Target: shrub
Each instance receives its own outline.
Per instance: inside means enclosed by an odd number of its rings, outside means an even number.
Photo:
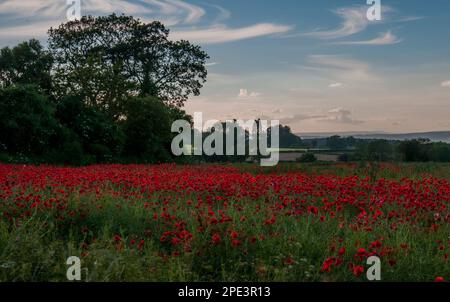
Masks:
[[[316,162],[317,160],[316,156],[313,153],[307,152],[297,159],[297,162],[305,163],[309,163]]]

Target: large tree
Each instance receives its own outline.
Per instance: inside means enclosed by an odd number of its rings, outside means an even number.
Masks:
[[[88,103],[96,106],[115,119],[119,118],[123,109],[123,105],[129,96],[157,96],[167,103],[181,107],[190,95],[199,95],[200,89],[206,80],[207,72],[205,65],[208,56],[199,46],[193,45],[186,41],[169,41],[169,31],[158,21],[146,24],[132,17],[114,15],[99,17],[88,16],[61,25],[57,28],[49,30],[49,47],[55,59],[54,76],[57,96],[72,94],[83,95]]]
[[[23,85],[30,84],[37,85],[47,93],[51,90],[51,77],[52,57],[42,46],[39,41],[33,39],[29,41],[21,43],[13,48],[5,47],[0,50],[0,87],[5,88],[14,85]]]

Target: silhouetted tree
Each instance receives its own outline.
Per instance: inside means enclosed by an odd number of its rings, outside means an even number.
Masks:
[[[207,72],[205,65],[208,56],[199,46],[193,45],[187,41],[172,41],[168,39],[169,31],[161,22],[143,23],[139,20],[129,16],[119,16],[114,14],[106,17],[83,17],[79,20],[68,22],[54,29],[49,30],[49,47],[55,59],[54,76],[56,92],[59,96],[73,94],[84,96],[89,104],[97,107],[114,119],[119,119],[125,102],[131,96],[157,96],[168,104],[183,105],[189,95],[199,95],[200,89],[206,80]]]
[[[29,84],[36,85],[48,94],[51,89],[51,77],[52,57],[48,51],[43,48],[39,41],[33,39],[29,41],[21,43],[13,48],[6,47],[0,50],[0,87],[4,88],[13,85],[24,85]]]
[[[51,148],[51,142],[58,133],[59,124],[54,117],[54,109],[52,105],[44,95],[40,93],[37,86],[13,86],[0,90],[0,149],[10,154],[31,155],[41,155]]]

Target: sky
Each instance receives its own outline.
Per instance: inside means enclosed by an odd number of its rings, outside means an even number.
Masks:
[[[160,19],[171,31],[171,40],[185,39],[202,46],[211,58],[208,64],[208,79],[199,96],[190,98],[185,108],[189,113],[202,112],[205,118],[219,120],[260,118],[270,120],[276,119],[292,128],[294,132],[364,132],[369,131],[399,133],[450,130],[450,0],[381,0],[381,21],[367,19],[367,11],[371,6],[364,0],[280,0],[276,1],[262,0],[81,0],[81,15],[106,15],[114,12],[135,16],[146,22]],[[67,20],[68,0],[0,0],[0,47],[10,46],[34,37],[46,42],[46,30]]]

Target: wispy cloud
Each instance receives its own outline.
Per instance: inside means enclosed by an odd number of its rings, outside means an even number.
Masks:
[[[307,37],[325,40],[333,40],[347,37],[355,35],[364,31],[372,24],[383,24],[395,22],[409,22],[423,19],[424,17],[411,16],[401,17],[393,17],[394,12],[397,16],[399,14],[395,9],[387,5],[382,5],[382,21],[372,22],[367,19],[367,6],[360,6],[344,7],[333,10],[331,12],[342,20],[336,28],[327,30],[317,29],[312,31],[285,35],[284,37]],[[338,42],[338,44],[359,45],[382,45],[395,44],[402,41],[389,31],[382,34],[378,37],[370,40],[342,42]]]
[[[238,98],[242,99],[255,98],[260,96],[261,94],[257,92],[252,92],[248,91],[248,89],[241,88],[239,94],[238,93]]]
[[[329,30],[318,30],[301,34],[303,36],[321,39],[332,39],[341,38],[353,35],[362,31],[366,29],[369,23],[369,22],[366,16],[366,12],[367,8],[363,7],[352,7],[348,8],[340,8],[333,11],[333,13],[340,17],[342,20],[341,24],[337,28]]]
[[[445,81],[441,83],[441,86],[444,87],[450,87],[450,80],[446,81]]]
[[[298,123],[302,121],[313,120],[326,118],[326,116],[322,115],[301,114],[300,114],[295,114],[290,116],[279,118],[281,124],[286,125],[290,125]]]
[[[348,83],[373,80],[378,77],[372,73],[371,67],[368,63],[361,61],[337,55],[310,55],[309,60],[312,65],[313,66],[303,67],[320,73],[322,73],[325,77],[340,80],[334,86],[339,86],[338,84],[343,82]]]
[[[141,0],[137,1],[125,0],[121,1],[111,0],[82,0],[81,15],[104,15],[114,13],[122,13],[135,16],[146,22],[158,20],[171,27],[171,38],[176,39],[185,39],[200,43],[222,43],[287,32],[292,28],[289,26],[270,23],[258,23],[236,28],[232,28],[220,23],[231,17],[231,13],[219,5],[209,5],[204,7],[180,0]],[[5,0],[0,3],[0,39],[16,37],[21,39],[35,37],[40,38],[44,37],[49,27],[55,26],[66,21],[66,11],[69,6],[66,1],[42,0],[25,1]],[[206,19],[207,15],[216,14],[211,18]],[[212,20],[208,24],[206,20]]]
[[[173,5],[174,8],[178,8],[183,11],[187,13],[186,17],[184,20],[185,23],[190,24],[197,23],[206,13],[204,9],[198,6],[190,4],[186,2],[178,0],[166,0],[169,4]]]
[[[228,10],[222,7],[217,5],[210,4],[208,5],[214,8],[218,11],[218,13],[213,23],[220,23],[230,18],[231,16],[231,12]]]
[[[332,83],[327,87],[332,88],[339,88],[343,86],[343,83],[338,82],[336,83]]]
[[[354,118],[351,111],[341,107],[339,107],[320,113],[314,113],[316,114],[308,113],[299,113],[293,114],[289,116],[279,117],[275,118],[281,121],[279,122],[285,125],[292,125],[297,124],[304,121],[312,121],[330,123],[356,125],[364,123],[364,121]],[[269,116],[270,119],[274,119],[275,117]]]
[[[364,123],[363,121],[353,118],[352,113],[351,111],[340,107],[341,108],[336,108],[329,111],[328,113],[328,117],[322,120],[324,121],[340,123],[347,124],[360,124]]]
[[[215,26],[202,29],[174,30],[171,34],[172,39],[186,39],[190,41],[198,43],[211,44],[229,42],[264,36],[286,32],[292,29],[290,26],[284,25],[280,25],[269,23],[262,23],[240,28],[230,28],[224,25],[215,25]]]
[[[370,40],[358,41],[351,41],[337,42],[334,44],[349,45],[388,45],[397,44],[403,41],[400,39],[390,31],[389,31],[385,33],[382,33],[376,38]]]

